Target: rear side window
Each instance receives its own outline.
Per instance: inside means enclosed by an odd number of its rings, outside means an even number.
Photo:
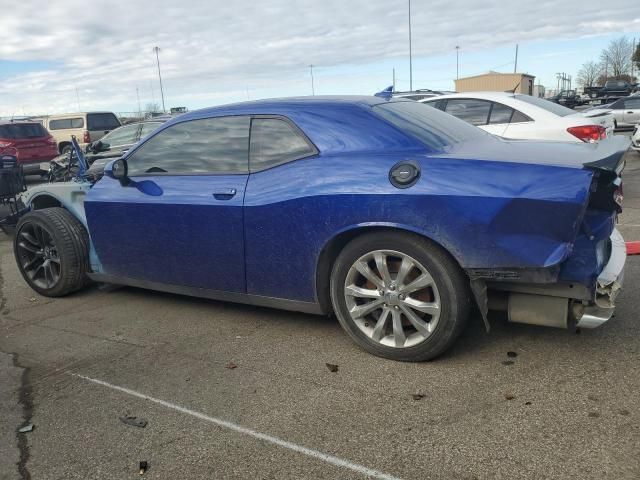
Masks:
[[[79,117],[80,118],[70,118],[66,119],[50,120],[49,125],[49,129],[52,130],[73,129],[84,128],[84,122],[83,118]]]
[[[26,124],[10,124],[0,125],[0,138],[9,139],[40,138],[48,136],[48,133],[40,123],[28,123]]]
[[[531,96],[527,95],[523,95],[519,94],[514,96],[513,98],[538,107],[543,109],[553,114],[564,117],[565,116],[575,114],[576,112],[566,107],[544,99]]]
[[[144,143],[127,158],[130,175],[172,174],[176,175],[195,174],[248,174],[248,165],[250,116],[231,116],[188,121],[172,125],[154,136]]]
[[[92,131],[97,130],[112,130],[121,126],[121,125],[116,116],[112,113],[88,113],[87,118],[88,130]]]
[[[137,134],[141,125],[135,124],[133,125],[128,125],[117,129],[104,136],[101,140],[103,144],[108,144],[111,146],[117,146],[133,144],[137,141]]]
[[[457,143],[490,137],[486,132],[439,110],[417,102],[408,101],[385,102],[373,107],[374,112],[400,130],[416,138],[432,150],[439,151],[448,146]]]
[[[491,103],[487,101],[471,99],[451,99],[447,101],[445,112],[450,114],[475,126],[484,125],[488,124],[488,118],[491,107]]]
[[[317,153],[316,149],[298,129],[283,119],[273,118],[253,118],[251,129],[250,156],[250,170],[254,172],[287,162],[303,158]]]
[[[489,123],[492,124],[505,124],[510,123],[511,119],[515,110],[505,105],[498,103],[493,103],[491,111]]]

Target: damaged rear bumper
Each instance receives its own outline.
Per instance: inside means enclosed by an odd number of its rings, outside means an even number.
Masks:
[[[626,261],[626,246],[623,237],[616,228],[611,235],[611,254],[608,262],[600,274],[597,279],[595,300],[592,304],[585,307],[584,313],[578,322],[577,326],[584,328],[596,328],[609,320],[613,315],[615,308],[615,301],[622,287],[624,276],[624,269]]]

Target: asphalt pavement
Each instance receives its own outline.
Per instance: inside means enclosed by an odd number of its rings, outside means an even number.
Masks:
[[[629,257],[625,283],[615,318],[599,329],[573,332],[494,321],[488,335],[479,317],[474,317],[453,350],[435,361],[408,365],[377,358],[357,348],[340,329],[336,319],[183,297],[129,288],[107,291],[95,287],[62,299],[48,299],[32,292],[18,274],[9,238],[0,235],[0,479],[134,479],[346,479],[377,478],[426,479],[640,479],[640,326],[636,316],[640,308],[640,259]],[[625,210],[620,219],[627,240],[640,240],[640,154],[629,153],[624,178]],[[143,428],[122,423],[121,416],[142,417],[149,423]],[[139,462],[148,462],[143,477],[139,475]],[[17,433],[18,427],[33,425],[31,432]]]

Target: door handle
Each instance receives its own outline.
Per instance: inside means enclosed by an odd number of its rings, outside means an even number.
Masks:
[[[237,192],[238,191],[234,188],[229,188],[225,189],[222,189],[213,193],[214,198],[218,200],[229,200],[235,196]]]

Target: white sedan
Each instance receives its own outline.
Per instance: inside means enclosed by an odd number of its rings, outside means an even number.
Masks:
[[[597,110],[585,112],[576,112],[570,109],[543,99],[517,93],[497,92],[468,92],[445,95],[419,101],[444,111],[498,136],[515,139],[529,139],[583,142],[597,142],[613,135],[614,123],[613,116],[607,110]]]
[[[640,151],[640,124],[638,124],[637,126],[636,124],[632,137],[632,142],[631,146],[634,150],[639,151]]]

